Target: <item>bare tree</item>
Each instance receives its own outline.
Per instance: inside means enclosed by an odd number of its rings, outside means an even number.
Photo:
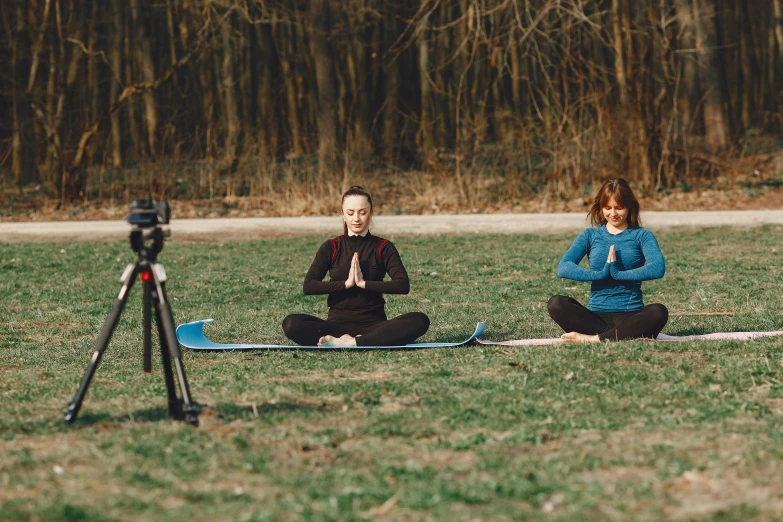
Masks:
[[[621,24],[621,20],[619,4],[619,0],[612,0],[612,20],[613,42],[615,65],[615,73],[617,81],[620,98],[620,104],[624,107],[627,103],[627,91],[625,67],[623,57],[623,42]]]
[[[783,2],[780,0],[772,0],[774,17],[775,22],[774,29],[778,51],[778,56],[783,60]]]
[[[311,0],[310,21],[313,30],[310,36],[310,49],[315,68],[317,92],[317,113],[319,174],[323,180],[332,179],[339,171],[339,163],[341,155],[339,144],[336,112],[338,107],[337,91],[334,81],[334,73],[333,56],[329,42],[331,14],[331,5],[329,0]]]
[[[20,187],[34,179],[33,149],[28,145],[31,140],[32,134],[29,106],[26,101],[25,86],[29,86],[29,78],[34,77],[33,69],[30,63],[31,43],[30,32],[27,21],[27,14],[22,0],[17,0],[13,14],[14,24],[12,39],[12,55],[11,59],[12,77],[12,126],[11,149],[11,171],[16,184]]]
[[[111,0],[110,4],[112,32],[110,44],[110,63],[111,67],[110,86],[110,99],[115,100],[119,95],[123,68],[122,63],[123,27],[123,3],[119,0]],[[111,114],[110,125],[111,139],[110,137],[111,157],[113,167],[119,167],[123,164],[122,143],[122,136],[120,118],[120,112],[116,111]]]
[[[290,151],[295,157],[303,153],[303,147],[299,119],[299,110],[297,100],[297,82],[291,62],[296,54],[293,50],[294,32],[290,26],[273,19],[272,25],[274,37],[279,43],[277,47],[280,61],[283,79],[285,83],[286,119],[291,136],[290,145]]]
[[[142,82],[152,82],[155,78],[155,70],[151,47],[151,38],[146,27],[147,20],[151,17],[150,9],[144,9],[143,14],[140,4],[141,0],[130,0],[131,15],[136,38],[133,50],[136,63],[140,70]],[[145,121],[149,151],[152,156],[156,156],[158,151],[158,110],[154,92],[148,91],[143,94]]]
[[[236,169],[236,158],[240,128],[239,114],[235,91],[236,77],[234,71],[233,51],[229,19],[222,24],[220,29],[222,37],[221,85],[223,96],[223,113],[225,117],[226,136],[224,145],[226,165],[230,167],[232,171]]]
[[[716,33],[714,8],[707,5],[705,0],[692,0],[693,19],[696,42],[696,51],[699,58],[699,74],[701,87],[704,92],[703,115],[707,142],[713,147],[721,147],[727,145],[729,134],[725,111],[723,91],[718,73],[716,48],[718,44]]]
[[[370,167],[385,163],[405,168],[426,165],[431,175],[450,177],[464,204],[472,204],[467,186],[483,164],[497,165],[509,193],[545,188],[564,196],[598,176],[623,172],[649,190],[697,175],[711,176],[727,167],[719,161],[743,128],[779,134],[783,64],[782,0],[666,0],[586,2],[582,0],[344,0],[217,0],[206,2],[133,0],[119,1],[8,0],[0,3],[0,62],[10,74],[0,77],[0,107],[8,117],[0,122],[0,166],[19,187],[40,181],[46,195],[66,200],[86,194],[88,169],[105,161],[119,169],[134,162],[164,158],[210,160],[243,178],[236,186],[252,187],[258,176],[269,174],[266,184],[305,182],[311,189],[357,172],[357,160]],[[277,177],[271,160],[301,161],[317,155],[319,177],[296,165]],[[240,161],[257,154],[264,161]]]

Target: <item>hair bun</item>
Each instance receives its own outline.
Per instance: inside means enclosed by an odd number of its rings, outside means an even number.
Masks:
[[[362,186],[355,185],[355,186],[350,187],[349,191],[350,190],[364,190]]]

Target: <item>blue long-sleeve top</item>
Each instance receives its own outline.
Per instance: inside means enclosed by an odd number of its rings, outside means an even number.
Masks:
[[[576,238],[559,263],[557,273],[559,277],[580,281],[591,281],[591,290],[588,307],[591,311],[604,312],[623,312],[639,310],[644,306],[641,285],[641,281],[663,278],[665,271],[665,261],[655,237],[652,232],[644,228],[628,228],[617,234],[610,234],[604,225],[586,229]],[[611,245],[615,245],[616,261],[612,263],[606,263]],[[578,265],[587,254],[590,269]]]

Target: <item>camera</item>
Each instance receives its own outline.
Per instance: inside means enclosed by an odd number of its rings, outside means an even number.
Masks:
[[[143,228],[152,227],[169,224],[170,216],[170,204],[166,201],[157,201],[148,196],[132,201],[129,207],[130,213],[127,219],[128,223]]]

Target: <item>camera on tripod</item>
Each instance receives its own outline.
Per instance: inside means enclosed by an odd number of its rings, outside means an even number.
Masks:
[[[169,224],[170,216],[170,206],[168,201],[158,201],[153,199],[149,196],[132,201],[129,207],[130,213],[127,219],[128,223],[142,228],[146,228]]]
[[[165,289],[167,278],[164,268],[156,259],[164,245],[164,240],[171,232],[157,226],[169,224],[170,207],[167,201],[157,201],[148,196],[132,201],[127,222],[133,226],[129,236],[131,249],[137,254],[137,261],[127,266],[120,279],[122,286],[100,333],[89,365],[76,394],[63,415],[63,421],[70,424],[76,420],[90,383],[118,323],[127,301],[130,291],[137,279],[142,280],[143,290],[144,355],[143,367],[146,374],[151,372],[152,316],[154,310],[162,359],[163,372],[167,390],[169,415],[172,419],[184,421],[194,426],[198,425],[199,405],[192,400],[177,339],[172,311]],[[182,397],[178,397],[176,385],[178,381]]]

